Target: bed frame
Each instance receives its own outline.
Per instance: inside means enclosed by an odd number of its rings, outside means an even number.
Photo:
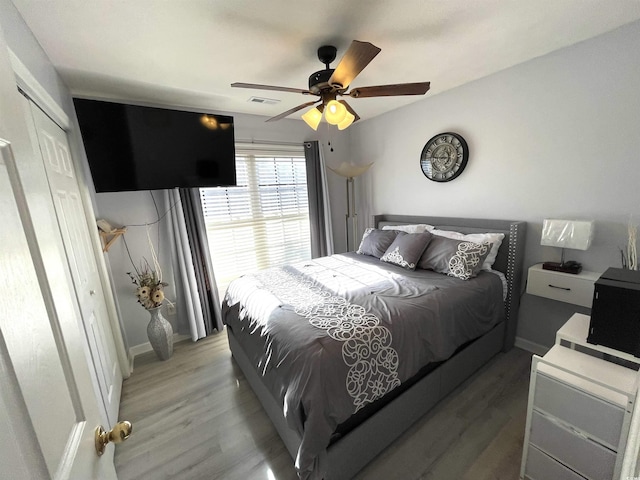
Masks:
[[[508,290],[505,302],[506,319],[484,335],[469,344],[344,436],[330,445],[327,451],[327,466],[326,480],[339,480],[351,478],[437,403],[499,352],[511,349],[515,341],[522,275],[526,226],[526,222],[514,221],[417,216],[389,215],[373,216],[373,225],[380,228],[385,225],[424,223],[443,229],[467,233],[496,232],[506,234],[493,267],[506,275]],[[289,428],[283,415],[282,407],[265,387],[259,375],[243,351],[231,330],[227,328],[229,343],[233,355],[294,460],[301,440],[297,432]]]

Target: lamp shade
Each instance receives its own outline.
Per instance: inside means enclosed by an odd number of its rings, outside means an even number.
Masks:
[[[337,174],[346,178],[354,178],[361,175],[367,171],[373,164],[373,162],[369,164],[365,165],[354,165],[346,162],[342,162],[337,168],[327,167],[332,171]]]
[[[347,112],[346,107],[342,104],[335,100],[332,100],[327,103],[324,114],[327,122],[333,125],[337,125],[345,119]]]
[[[317,107],[314,107],[301,116],[301,117],[312,129],[317,130],[319,124],[322,118],[322,111]]]
[[[544,219],[540,245],[582,250],[586,250],[590,247],[594,233],[594,221],[574,220],[550,219]]]
[[[343,130],[350,126],[353,122],[355,120],[355,116],[351,114],[351,113],[347,111],[346,115],[344,120],[337,125],[339,130]]]

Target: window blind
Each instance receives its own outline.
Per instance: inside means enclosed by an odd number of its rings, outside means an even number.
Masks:
[[[309,215],[304,151],[302,146],[294,148],[288,146],[280,148],[274,144],[264,148],[253,145],[246,148],[238,144],[236,151],[237,187],[201,188],[200,192],[212,261],[218,287],[222,298],[229,283],[241,275],[271,267],[311,259]]]

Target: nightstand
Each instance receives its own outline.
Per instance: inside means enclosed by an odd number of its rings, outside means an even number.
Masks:
[[[530,294],[585,307],[591,308],[593,299],[594,286],[595,282],[599,278],[601,274],[596,272],[584,271],[578,274],[571,274],[542,269],[542,264],[538,264],[531,266],[528,270],[528,276],[526,292]]]
[[[576,480],[596,480],[618,478],[621,472],[631,419],[640,379],[637,371],[576,350],[575,346],[611,355],[640,365],[640,359],[606,347],[588,344],[586,340],[590,317],[576,313],[557,333],[556,343],[544,357],[533,355],[522,464],[520,478],[531,480],[559,479]]]

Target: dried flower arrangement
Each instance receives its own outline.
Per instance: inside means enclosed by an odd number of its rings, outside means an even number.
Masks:
[[[637,251],[637,236],[638,224],[633,222],[633,218],[630,214],[627,228],[628,234],[627,245],[625,249],[620,249],[622,268],[632,270],[639,270]]]
[[[638,225],[633,222],[631,216],[628,225],[628,237],[627,254],[628,268],[631,270],[638,270],[637,245],[636,247],[637,231]]]
[[[154,270],[145,259],[144,264],[141,265],[140,268],[135,270],[135,275],[131,272],[127,272],[131,279],[133,284],[137,286],[136,295],[139,302],[146,310],[161,306],[165,298],[163,288],[169,284],[162,281],[161,270]]]

